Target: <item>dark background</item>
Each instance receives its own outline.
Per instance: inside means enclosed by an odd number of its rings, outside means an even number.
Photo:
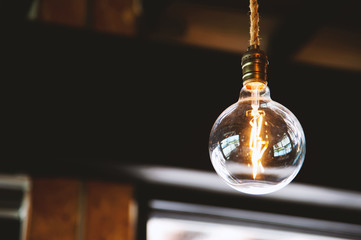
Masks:
[[[213,171],[208,154],[208,136],[213,123],[221,112],[236,101],[241,88],[240,63],[241,52],[233,52],[171,41],[151,40],[150,33],[158,31],[162,13],[173,1],[143,1],[144,14],[139,21],[139,33],[132,37],[97,32],[87,28],[74,28],[25,19],[32,0],[20,4],[6,1],[0,4],[1,14],[0,74],[3,96],[2,108],[4,153],[1,163],[1,173],[27,173],[35,175],[88,175],[111,172],[112,166],[129,163],[172,166]],[[347,0],[335,3],[328,1],[297,1],[286,4],[287,1],[260,1],[260,15],[277,16],[281,19],[265,44],[270,61],[269,74],[269,84],[272,99],[286,106],[297,116],[305,131],[307,146],[306,158],[302,169],[294,181],[304,183],[360,191],[360,136],[359,103],[361,71],[294,61],[294,55],[312,39],[323,26],[333,26],[360,35],[359,6],[356,1]],[[206,1],[196,0],[196,4],[204,4],[215,9],[231,8],[235,11],[247,12],[248,1]],[[351,45],[356,52],[360,50],[360,42]],[[344,40],[351,44],[356,40]]]

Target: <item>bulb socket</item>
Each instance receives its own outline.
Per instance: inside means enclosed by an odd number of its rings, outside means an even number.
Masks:
[[[258,45],[252,45],[248,47],[247,51],[243,54],[241,63],[243,76],[242,77],[243,81],[243,85],[254,82],[259,82],[264,84],[267,85],[267,68],[269,63],[266,54],[262,51]]]

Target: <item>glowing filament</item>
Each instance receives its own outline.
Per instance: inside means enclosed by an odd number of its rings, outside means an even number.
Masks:
[[[261,159],[264,153],[268,146],[268,141],[264,141],[261,136],[261,133],[265,111],[259,110],[259,90],[262,89],[263,85],[258,83],[247,85],[252,92],[252,110],[246,112],[246,114],[251,116],[252,118],[250,122],[251,127],[252,127],[251,131],[250,140],[249,144],[251,152],[251,158],[253,169],[253,178],[255,179],[259,171],[264,172],[264,169],[261,162]]]
[[[250,122],[251,127],[252,125],[250,140],[251,157],[253,169],[253,178],[255,179],[259,171],[264,172],[264,169],[262,165],[261,160],[263,154],[267,148],[268,146],[268,141],[264,141],[260,135],[261,135],[261,130],[262,128],[264,111],[259,111],[258,108],[253,105],[252,106],[251,116],[253,117],[251,121]]]

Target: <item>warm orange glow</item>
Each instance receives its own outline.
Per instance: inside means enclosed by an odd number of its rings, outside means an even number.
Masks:
[[[259,111],[256,107],[252,106],[251,116],[253,117],[251,121],[250,122],[251,127],[252,125],[250,140],[251,157],[253,169],[253,178],[255,179],[259,171],[264,172],[264,169],[261,162],[261,159],[264,153],[268,146],[268,141],[264,141],[261,136],[261,133],[263,121],[263,116],[265,115],[264,111]]]
[[[265,113],[263,110],[259,110],[260,103],[259,102],[260,93],[266,86],[265,84],[258,82],[251,82],[246,85],[246,88],[251,91],[252,95],[252,109],[246,112],[247,116],[251,116],[252,118],[250,122],[251,127],[252,127],[250,135],[250,140],[249,144],[251,155],[251,159],[253,170],[253,178],[256,179],[258,173],[260,172],[264,173],[264,169],[261,161],[262,157],[268,146],[268,141],[263,140],[261,136],[262,131],[262,127],[264,120]],[[264,124],[266,125],[269,123],[265,122]],[[267,139],[267,134],[266,137]]]
[[[247,89],[252,91],[252,110],[247,111],[247,115],[253,116],[249,124],[252,126],[250,138],[250,142],[249,144],[251,152],[251,158],[253,169],[253,177],[255,180],[257,175],[260,171],[265,172],[262,164],[261,159],[264,153],[268,146],[268,141],[264,141],[261,136],[261,132],[264,118],[265,112],[259,109],[259,92],[264,89],[266,85],[262,83],[257,82],[253,82],[246,85]],[[264,123],[267,125],[267,122]]]
[[[246,85],[247,90],[259,91],[265,88],[267,86],[263,83],[259,82],[251,82]]]

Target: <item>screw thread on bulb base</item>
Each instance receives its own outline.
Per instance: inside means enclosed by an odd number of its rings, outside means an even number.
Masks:
[[[243,85],[250,83],[256,82],[261,83],[267,85],[267,73],[268,59],[265,53],[261,50],[260,49],[258,45],[252,45],[248,47],[247,51],[243,54],[241,63],[242,67],[243,76],[242,77],[243,81]]]

